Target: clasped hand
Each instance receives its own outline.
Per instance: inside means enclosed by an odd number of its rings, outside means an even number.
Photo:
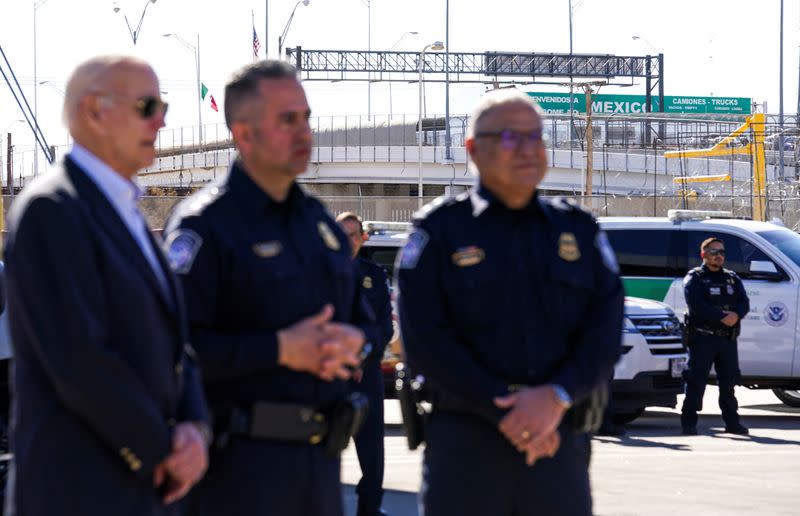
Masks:
[[[541,457],[553,457],[560,446],[560,436],[557,430],[565,410],[556,400],[555,395],[550,386],[544,385],[535,387],[524,388],[518,391],[502,397],[497,397],[494,401],[496,406],[510,410],[500,422],[498,427],[501,432],[518,451],[525,454],[527,464],[532,465]]]

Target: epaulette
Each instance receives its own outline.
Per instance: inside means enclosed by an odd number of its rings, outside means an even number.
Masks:
[[[212,184],[203,188],[199,191],[182,201],[176,206],[174,215],[175,217],[184,218],[200,214],[226,191],[226,186],[222,184]]]
[[[460,194],[455,197],[449,195],[445,195],[438,197],[415,212],[412,218],[413,221],[423,220],[429,217],[434,213],[439,210],[453,205],[468,198],[468,194]]]
[[[559,211],[578,214],[590,219],[594,220],[594,218],[590,211],[588,210],[573,199],[564,197],[556,197],[545,199],[545,202],[551,205],[555,209]]]
[[[696,267],[695,267],[689,271],[689,274],[699,274],[703,271],[702,266],[698,266]]]

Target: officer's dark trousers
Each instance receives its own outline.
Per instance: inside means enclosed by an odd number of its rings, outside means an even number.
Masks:
[[[362,477],[357,486],[356,491],[358,495],[358,515],[371,516],[379,510],[382,502],[383,490],[382,486],[384,473],[384,413],[383,409],[384,393],[383,379],[379,365],[373,364],[364,369],[363,376],[361,382],[351,382],[353,389],[366,395],[369,403],[367,416],[361,429],[354,438],[358,458],[362,473]]]
[[[576,435],[561,428],[561,445],[555,457],[539,459],[532,467],[526,466],[524,455],[518,452],[493,424],[469,415],[435,412],[426,427],[426,445],[423,475],[420,514],[426,516],[586,516],[592,515],[592,506],[588,470],[590,455],[590,443],[588,434]]]
[[[343,516],[342,496],[340,484],[340,460],[324,457],[322,447],[307,444],[285,443],[234,438],[221,456],[217,457],[207,475],[190,494],[187,516]]]
[[[698,335],[693,337],[690,347],[690,355],[687,370],[683,373],[686,380],[686,394],[682,409],[681,422],[683,427],[695,427],[698,419],[697,413],[702,407],[702,402],[708,376],[712,365],[715,367],[719,389],[719,406],[726,426],[736,426],[739,422],[737,401],[734,394],[734,387],[740,377],[737,342],[723,337]]]

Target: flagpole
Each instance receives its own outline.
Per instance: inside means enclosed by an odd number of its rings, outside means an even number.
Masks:
[[[202,110],[202,88],[200,66],[200,52],[199,33],[197,33],[196,38],[197,43],[196,50],[196,70],[197,74],[198,98],[197,102],[198,104],[198,112],[199,132],[198,130],[200,148],[202,148],[203,144],[203,133]]]
[[[265,40],[264,44],[265,54],[265,59],[269,59],[268,50],[268,43],[269,39],[268,34],[268,4],[269,4],[268,0],[265,0]]]
[[[251,10],[251,22],[253,30],[254,34],[255,33],[254,10]],[[253,47],[253,61],[256,62],[258,57],[255,51],[255,47]],[[251,41],[252,45],[253,41]]]

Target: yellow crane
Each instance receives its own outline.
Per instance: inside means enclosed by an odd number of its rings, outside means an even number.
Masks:
[[[753,157],[753,200],[752,215],[754,220],[765,221],[766,215],[766,167],[764,143],[765,137],[765,115],[761,113],[756,113],[747,117],[744,123],[734,131],[711,148],[674,151],[668,151],[664,153],[665,158],[692,158],[729,155],[736,154],[745,154]],[[706,175],[674,178],[673,182],[684,187],[687,183],[721,181],[733,181],[730,175]],[[748,130],[752,131],[753,138],[749,144],[737,147],[729,146],[735,138]]]

